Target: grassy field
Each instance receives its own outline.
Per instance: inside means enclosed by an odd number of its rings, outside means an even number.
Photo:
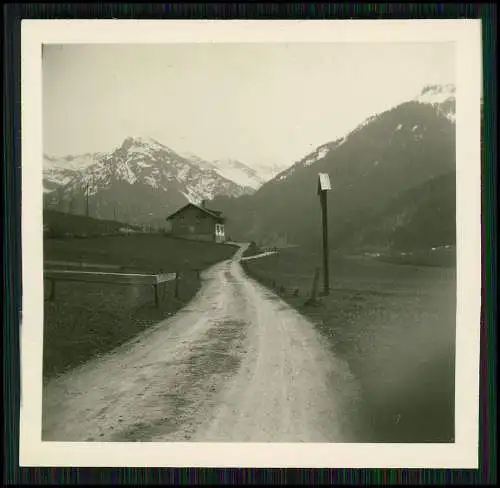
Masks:
[[[44,261],[81,261],[89,263],[117,265],[122,267],[125,271],[157,272],[161,270],[170,272],[180,269],[203,269],[221,260],[226,259],[235,253],[237,246],[226,244],[220,244],[175,238],[160,234],[144,234],[120,235],[79,239],[45,239],[44,244]]]
[[[125,236],[114,236],[79,239],[45,239],[44,244],[44,260],[51,263],[46,269],[53,268],[56,261],[119,266],[123,272],[152,273],[180,271],[179,296],[175,297],[175,285],[171,281],[161,287],[159,307],[155,307],[153,287],[100,284],[73,282],[56,282],[55,301],[47,300],[50,291],[47,285],[45,291],[46,298],[44,310],[44,378],[47,379],[74,367],[97,355],[105,353],[130,339],[149,326],[173,314],[186,304],[197,292],[200,285],[196,270],[202,270],[219,261],[230,258],[238,250],[236,246],[188,241],[153,234],[137,234]],[[72,269],[71,265],[65,264],[63,269]],[[106,271],[101,268],[95,268],[99,271]]]
[[[353,257],[332,256],[330,264],[331,290],[329,297],[320,297],[318,305],[306,304],[311,291],[315,267],[321,266],[321,256],[296,249],[289,249],[268,257],[245,262],[244,267],[249,275],[276,291],[289,303],[311,319],[335,355],[346,360],[359,382],[362,391],[360,403],[351,413],[353,422],[358,428],[358,442],[454,442],[454,380],[456,273],[454,267],[428,266],[394,263],[363,256]],[[322,277],[319,278],[319,292],[322,288]]]
[[[53,238],[57,237],[61,238],[67,235],[71,235],[76,236],[80,235],[89,236],[99,236],[105,234],[115,234],[120,233],[120,229],[127,228],[138,231],[141,230],[138,226],[129,225],[121,222],[109,220],[103,220],[85,216],[65,213],[53,210],[44,209],[43,218],[46,236]]]

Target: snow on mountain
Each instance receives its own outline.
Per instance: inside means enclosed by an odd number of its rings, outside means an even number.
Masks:
[[[257,189],[266,181],[260,177],[257,171],[238,161],[233,159],[223,159],[214,161],[212,163],[214,170],[222,176],[239,184],[239,185],[249,187],[255,189]]]
[[[103,153],[88,153],[80,155],[73,155],[62,157],[55,157],[43,154],[43,187],[44,193],[51,193],[56,189],[69,183],[74,178],[75,174],[85,170],[89,167],[97,162],[100,158],[104,156]]]
[[[214,165],[210,162],[206,160],[202,159],[202,158],[195,154],[190,152],[185,152],[187,153],[179,153],[181,156],[190,161],[197,164],[200,167],[204,169],[214,169]]]
[[[317,148],[315,152],[308,156],[303,162],[303,166],[308,166],[312,164],[318,160],[324,158],[328,153],[330,149],[326,144],[325,146],[321,146]]]
[[[129,137],[123,142],[122,146],[109,155],[103,157],[94,164],[82,171],[82,182],[91,180],[102,186],[107,186],[114,180],[121,180],[131,185],[140,182],[167,192],[172,183],[186,186],[190,195],[200,198],[212,198],[219,187],[227,190],[235,196],[248,192],[251,188],[246,188],[220,175],[212,168],[196,161],[185,158],[166,146],[151,138],[133,138]]]
[[[300,168],[307,167],[325,158],[332,151],[338,148],[346,142],[351,135],[357,132],[375,118],[371,117],[361,124],[353,131],[345,136],[334,141],[320,146],[314,151],[299,161],[279,172],[273,179],[277,181],[281,181],[286,179],[298,169]]]
[[[320,146],[314,151],[273,177],[278,181],[285,180],[299,168],[309,166],[326,157],[328,153],[338,148],[347,142],[351,138],[379,119],[382,114],[376,114],[367,118],[344,136],[324,145]],[[429,85],[423,88],[422,92],[411,101],[433,106],[438,114],[443,116],[455,123],[455,94],[456,90],[454,85],[449,84],[447,85]],[[404,124],[400,123],[395,127],[394,132],[399,132],[404,128]],[[426,130],[418,125],[411,126],[411,131],[415,132],[419,129]],[[414,140],[420,140],[423,135],[415,133]]]
[[[75,171],[79,171],[85,169],[103,156],[103,153],[87,153],[80,155],[71,155],[63,157],[54,157],[44,154],[43,157],[43,162],[44,170],[55,170],[62,169]]]
[[[332,190],[329,194],[328,224],[335,229],[331,239],[332,247],[347,249],[358,246],[371,246],[389,249],[433,246],[453,244],[454,235],[454,202],[453,187],[455,180],[455,126],[446,116],[445,108],[452,109],[453,98],[446,96],[433,103],[408,100],[365,120],[345,136],[321,145],[259,189],[256,193],[245,199],[217,199],[214,203],[227,217],[227,232],[236,239],[259,242],[265,245],[291,244],[316,247],[321,245],[321,220],[316,192],[318,173],[330,174]]]
[[[257,165],[252,166],[262,180],[266,182],[274,178],[283,171],[287,169],[290,165],[289,164],[283,165],[284,164],[264,165]]]
[[[256,190],[266,182],[270,180],[286,167],[285,166],[254,164],[251,167],[237,160],[229,158],[221,159],[210,161],[205,160],[192,153],[184,153],[183,156],[199,165],[201,168],[214,170],[223,177],[233,181],[238,184]]]
[[[217,195],[224,195],[235,197],[248,194],[255,190],[252,186],[237,183],[223,176],[211,164],[205,165],[182,156],[163,144],[151,138],[139,137],[128,137],[113,152],[80,159],[73,158],[60,161],[45,156],[44,183],[46,195],[46,205],[75,211],[75,206],[81,205],[87,194],[94,203],[94,216],[109,219],[111,211],[116,212],[116,208],[127,207],[128,222],[143,222],[151,217],[161,219],[170,211],[189,201],[195,203],[212,199]],[[64,167],[65,161],[74,163]]]
[[[452,84],[448,84],[446,85],[428,85],[424,87],[421,93],[414,98],[414,100],[422,103],[435,104],[440,104],[455,98],[456,91],[456,87]]]
[[[429,85],[423,88],[422,92],[413,99],[414,101],[434,106],[439,114],[443,115],[453,122],[455,122],[456,116],[456,109],[455,105],[456,101],[456,87],[452,84],[447,84],[445,85]]]

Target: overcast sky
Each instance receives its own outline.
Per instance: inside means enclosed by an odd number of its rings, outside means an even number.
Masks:
[[[455,83],[455,52],[453,44],[425,44],[383,43],[359,44],[332,43],[328,44],[276,44],[56,45],[45,46],[43,54],[43,109],[44,153],[56,156],[113,150],[128,136],[150,136],[179,152],[192,152],[205,159],[234,158],[248,164],[271,164],[290,165],[320,145],[344,135],[367,117],[416,96],[426,84]]]

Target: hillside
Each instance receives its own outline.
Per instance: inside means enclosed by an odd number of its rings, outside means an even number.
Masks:
[[[142,229],[136,226],[131,226],[124,223],[111,220],[102,220],[80,215],[74,215],[52,210],[44,210],[43,214],[44,232],[47,237],[62,237],[66,235],[81,236],[98,236],[106,234],[111,234],[130,231],[139,231]]]
[[[381,217],[357,234],[349,244],[355,247],[361,247],[398,250],[425,249],[441,248],[455,244],[456,236],[455,206],[456,184],[456,175],[454,171],[431,179],[418,187],[407,191],[392,201],[388,207],[381,212]]]
[[[455,221],[454,206],[449,203],[454,196],[455,148],[455,126],[453,120],[453,96],[428,87],[423,92],[427,100],[412,100],[368,119],[345,137],[323,145],[261,187],[255,194],[240,198],[218,197],[212,204],[228,216],[227,233],[234,238],[253,240],[266,244],[293,244],[317,246],[321,238],[321,218],[319,200],[316,194],[317,176],[320,171],[330,174],[332,189],[328,195],[328,210],[331,246],[335,248],[350,246],[355,242],[360,245],[426,245],[430,242],[455,239],[449,223]],[[440,196],[431,181],[449,174],[448,185]],[[440,215],[435,212],[436,199],[441,199],[442,209]],[[403,224],[395,227],[390,222],[406,216]],[[411,236],[427,233],[426,238],[414,240]],[[435,104],[428,91],[440,96]],[[438,237],[445,232],[447,237]],[[430,191],[433,196],[426,196]]]

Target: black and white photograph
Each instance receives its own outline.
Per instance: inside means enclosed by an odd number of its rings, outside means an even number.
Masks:
[[[212,463],[217,452],[222,464],[252,445],[258,459],[287,448],[289,466],[328,459],[340,451],[357,466],[369,467],[387,451],[385,466],[411,461],[422,468],[416,452],[437,463],[477,463],[477,418],[480,281],[479,195],[481,87],[479,23],[435,23],[419,30],[419,22],[404,21],[391,37],[373,21],[363,26],[331,22],[289,31],[249,25],[217,31],[218,21],[205,29],[183,23],[171,30],[168,21],[121,27],[62,23],[60,31],[33,21],[34,51],[27,62],[23,87],[28,115],[23,114],[23,273],[31,273],[34,288],[24,291],[32,312],[23,312],[21,447],[26,459],[75,463],[79,451],[101,465],[154,458],[179,465],[181,456],[198,448],[195,463]],[[171,462],[158,453],[165,447],[176,453]],[[354,461],[358,446],[366,459]],[[467,454],[452,454],[459,445]]]

